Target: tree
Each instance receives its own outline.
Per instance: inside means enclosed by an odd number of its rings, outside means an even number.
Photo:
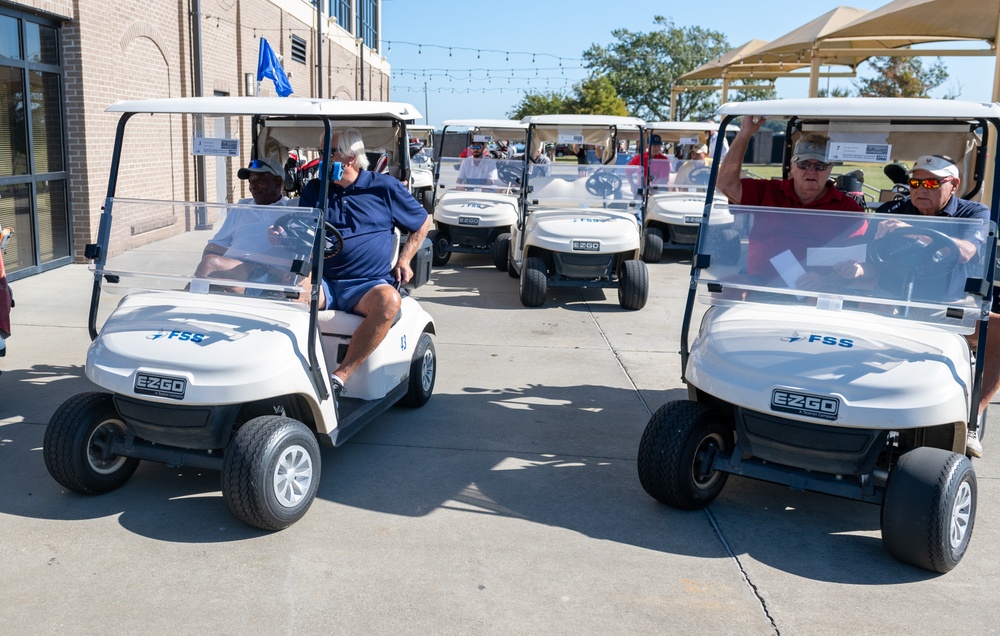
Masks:
[[[744,79],[741,85],[735,86],[730,86],[728,99],[731,101],[756,101],[772,99],[776,99],[776,93],[773,82],[766,82],[762,80],[758,80]]]
[[[573,86],[573,95],[558,92],[542,93],[527,93],[508,115],[512,119],[520,119],[529,115],[552,114],[596,114],[625,116],[629,114],[626,104],[616,93],[609,79],[605,77],[593,77]]]
[[[851,96],[850,90],[841,86],[835,86],[829,89],[825,88],[819,88],[817,94],[818,97],[846,98]]]
[[[929,97],[929,92],[944,83],[949,77],[947,70],[940,58],[929,68],[925,69],[922,60],[917,57],[873,57],[868,62],[874,73],[874,77],[861,79],[853,83],[860,97]]]
[[[569,112],[568,105],[572,100],[568,94],[556,91],[551,92],[527,92],[522,99],[508,115],[512,119],[521,120],[524,116],[546,114],[556,114]]]
[[[654,22],[659,29],[645,33],[619,29],[612,30],[612,36],[618,41],[608,46],[594,44],[583,53],[584,65],[594,75],[606,75],[632,114],[650,121],[670,119],[669,106],[672,86],[680,76],[718,57],[730,49],[727,39],[722,33],[698,27],[677,28],[672,21],[662,16],[655,16]],[[678,94],[676,119],[703,119],[711,116],[718,104],[718,96],[712,91],[688,91]]]
[[[629,112],[625,102],[618,95],[609,78],[601,76],[591,78],[574,87],[577,95],[572,105],[572,112],[582,114],[596,114],[605,115],[628,116]]]

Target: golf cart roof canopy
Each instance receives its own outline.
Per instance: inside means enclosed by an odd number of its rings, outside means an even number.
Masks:
[[[443,121],[443,130],[451,128],[467,128],[469,132],[475,131],[501,139],[524,139],[527,125],[515,120],[491,119],[455,119]]]
[[[1000,108],[997,104],[954,100],[934,100],[918,98],[811,98],[807,99],[771,100],[725,103],[715,113],[721,117],[738,116],[792,117],[805,118],[815,117],[845,119],[896,119],[943,118],[972,119],[1000,117]]]
[[[257,115],[266,116],[360,118],[383,118],[410,121],[423,117],[412,104],[397,102],[383,102],[271,97],[185,97],[144,100],[118,101],[107,107],[105,112],[228,115],[250,116]]]
[[[714,131],[719,128],[719,124],[715,122],[690,122],[668,121],[659,121],[657,122],[646,122],[645,129],[653,131],[699,132]]]
[[[631,117],[600,115],[574,114],[558,114],[556,115],[533,115],[524,117],[521,121],[525,124],[532,125],[583,126],[610,127],[630,126],[645,127],[645,123],[642,119]]]

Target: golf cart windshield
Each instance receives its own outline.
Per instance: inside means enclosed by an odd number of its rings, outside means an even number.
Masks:
[[[971,333],[984,308],[983,297],[965,290],[980,289],[988,271],[988,240],[995,236],[995,226],[982,219],[815,211],[730,205],[727,211],[736,217],[735,227],[703,223],[699,264],[708,264],[694,271],[701,301],[715,306],[748,303],[811,306],[830,311],[850,311],[942,325],[963,333]],[[967,260],[960,249],[961,242],[976,246],[976,254]],[[731,233],[739,233],[740,242],[734,241]],[[709,214],[721,213],[713,208]]]
[[[585,165],[557,162],[552,164],[533,166],[529,169],[527,182],[529,187],[528,202],[535,207],[626,208],[636,207],[641,201],[640,193],[642,174],[642,166],[596,165]]]
[[[319,210],[275,205],[268,206],[146,200],[115,198],[106,200],[105,212],[112,220],[107,245],[107,258],[102,271],[105,281],[119,284],[103,286],[108,292],[129,291],[136,289],[185,290],[194,293],[221,293],[282,299],[309,292],[301,285],[312,261],[311,250],[321,217]],[[201,225],[195,219],[205,219]]]
[[[497,160],[487,157],[480,160],[481,165],[474,167],[469,166],[464,173],[461,168],[463,162],[473,162],[471,158],[454,158],[447,157],[439,159],[438,196],[456,190],[463,191],[492,192],[502,194],[514,194],[519,193],[523,175],[524,165],[523,160]],[[477,176],[462,176],[468,174]],[[480,175],[490,175],[488,178]]]

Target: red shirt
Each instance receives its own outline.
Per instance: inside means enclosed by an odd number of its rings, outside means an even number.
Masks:
[[[807,248],[831,245],[844,245],[852,243],[851,239],[863,237],[867,228],[867,219],[833,216],[816,216],[807,223],[789,223],[786,216],[781,213],[769,213],[755,210],[753,224],[748,241],[747,274],[773,277],[776,272],[769,259],[789,248],[800,262],[805,262]],[[742,191],[741,205],[858,212],[862,211],[858,203],[829,184],[822,197],[808,205],[803,204],[794,191],[792,180],[741,179]]]
[[[648,166],[649,162],[648,157],[648,151],[641,155],[637,154],[629,161],[628,165],[640,165],[640,160],[644,169],[647,168],[650,175],[650,179],[655,182],[660,181],[666,182],[671,172],[670,163],[669,158],[660,152],[652,157],[653,161],[651,167]]]

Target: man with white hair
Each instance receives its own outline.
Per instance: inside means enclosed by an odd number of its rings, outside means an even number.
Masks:
[[[341,176],[330,183],[328,199],[325,206],[319,201],[320,181],[316,178],[303,187],[299,207],[326,207],[326,218],[343,236],[343,250],[324,261],[320,307],[352,312],[365,317],[352,338],[343,360],[330,377],[338,396],[351,375],[377,347],[386,336],[400,308],[402,298],[393,283],[405,284],[414,276],[410,262],[426,236],[431,220],[426,211],[399,180],[392,176],[369,171],[363,138],[355,128],[333,131],[331,159],[342,166]],[[395,267],[391,268],[394,225],[410,233],[409,238],[400,251]]]
[[[904,199],[888,202],[879,207],[876,212],[897,215],[945,216],[955,218],[978,218],[990,222],[990,209],[982,203],[962,199],[957,195],[961,182],[959,168],[951,158],[943,155],[926,155],[918,158],[909,174],[910,197]],[[1000,388],[1000,325],[997,321],[1000,302],[994,296],[987,334],[987,348],[991,354],[985,360],[979,407],[980,419],[970,425],[967,440],[967,454],[977,457],[982,457],[982,447],[979,434],[985,411],[993,396]],[[980,231],[970,228],[970,233],[961,239],[956,239],[959,253],[959,266],[950,272],[948,282],[952,288],[963,291],[967,275],[964,264],[969,262],[985,244],[986,236]],[[876,239],[908,225],[898,219],[889,219],[879,223]],[[978,333],[978,324],[976,332],[968,337],[975,344]]]

